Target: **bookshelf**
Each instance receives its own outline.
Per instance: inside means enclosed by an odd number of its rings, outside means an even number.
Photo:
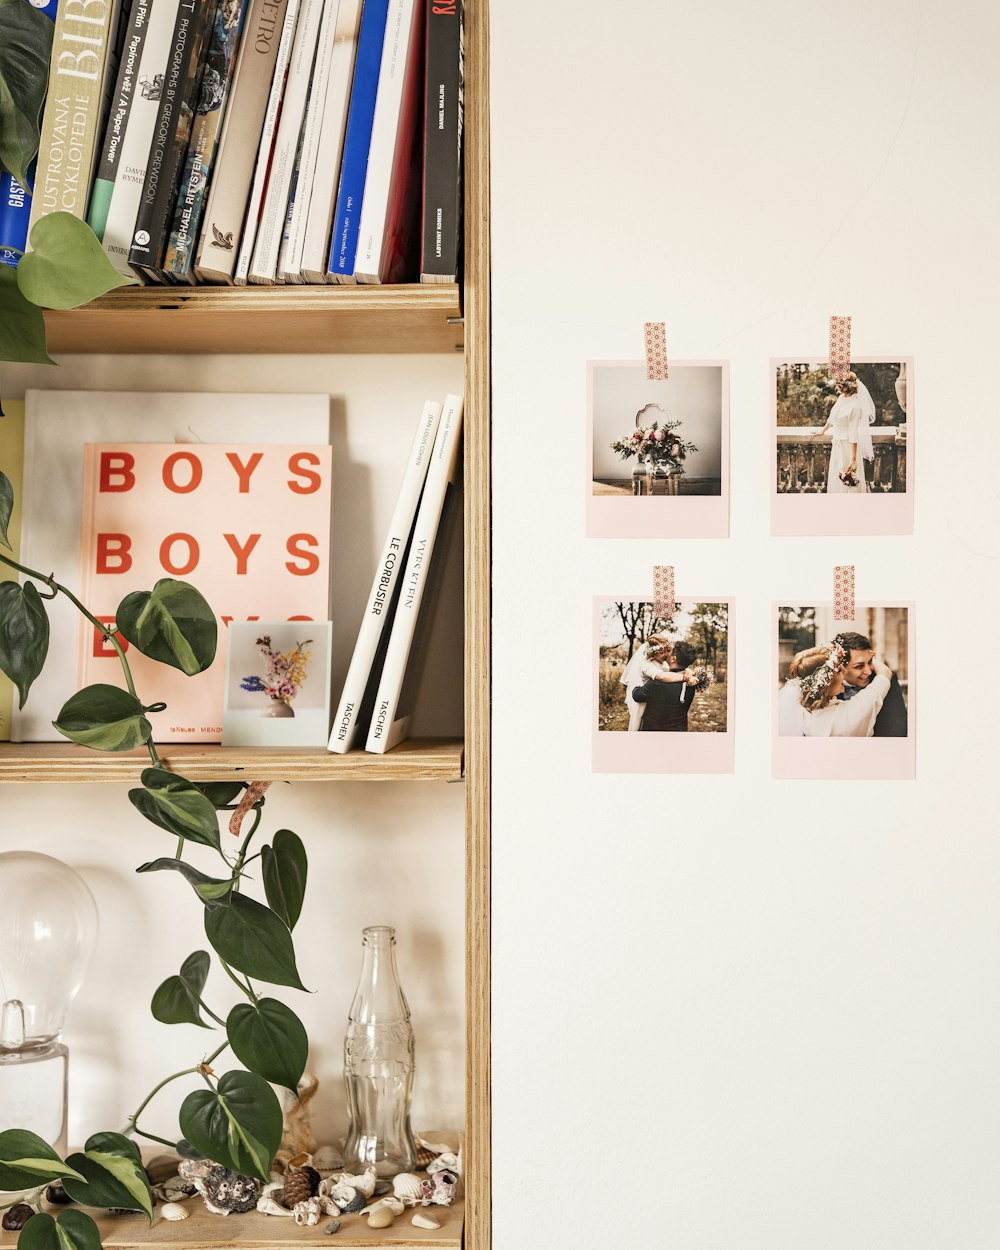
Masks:
[[[46,314],[52,353],[214,354],[235,353],[464,353],[466,383],[464,560],[465,740],[414,740],[381,757],[357,752],[342,757],[306,750],[284,752],[198,747],[167,747],[163,756],[195,780],[225,778],[400,781],[431,780],[465,783],[465,1091],[464,1206],[454,1208],[435,1235],[415,1229],[404,1215],[385,1233],[343,1228],[335,1240],[351,1246],[432,1245],[488,1250],[491,1242],[490,1099],[490,337],[488,98],[488,0],[469,0],[465,20],[465,269],[463,285],[271,289],[252,288],[130,289],[112,293],[82,309]],[[0,783],[131,781],[144,766],[143,755],[103,756],[66,744],[0,744]],[[242,1238],[230,1222],[192,1219],[157,1230],[178,1250],[210,1245],[277,1245],[288,1233],[267,1223],[263,1242],[250,1231]],[[123,1249],[158,1243],[138,1231],[114,1234],[109,1244]],[[318,1245],[314,1230],[296,1229],[301,1245]]]

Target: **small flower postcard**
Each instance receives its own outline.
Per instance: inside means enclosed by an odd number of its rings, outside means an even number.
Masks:
[[[332,624],[328,621],[233,621],[229,626],[228,665],[222,739],[223,745],[294,746],[326,746],[330,725]]]

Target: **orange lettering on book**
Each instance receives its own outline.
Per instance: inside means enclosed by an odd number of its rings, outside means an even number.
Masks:
[[[235,536],[227,533],[223,535],[228,545],[237,558],[237,565],[236,569],[237,575],[246,575],[248,559],[261,537],[259,533],[250,535],[242,547]]]
[[[189,493],[197,488],[202,479],[203,471],[201,461],[195,454],[185,451],[178,451],[166,457],[163,464],[162,477],[164,483],[168,489],[175,493],[182,494]],[[190,467],[191,474],[190,479],[186,484],[176,482],[174,470],[176,465],[182,461],[186,461]]]
[[[110,639],[106,639],[104,635],[95,627],[93,631],[93,644],[92,653],[95,658],[117,658],[118,653]],[[120,645],[123,652],[128,650],[129,644],[121,633],[116,633],[115,637]],[[105,625],[110,625],[114,623],[116,617],[100,615],[95,618]]]
[[[135,486],[135,476],[133,471],[135,462],[134,456],[126,452],[102,452],[100,456],[99,483],[99,491],[105,493],[130,491]]]
[[[305,479],[305,483],[288,480],[288,486],[293,492],[299,494],[312,494],[321,487],[321,475],[301,466],[305,464],[319,466],[321,462],[318,456],[314,453],[301,452],[291,456],[288,462],[289,472]]]
[[[130,554],[131,540],[128,535],[117,533],[97,533],[96,538],[96,552],[95,569],[98,574],[118,574],[128,572],[132,565],[132,558]]]
[[[251,476],[263,457],[263,453],[259,452],[252,453],[248,461],[244,466],[236,452],[226,452],[226,458],[237,473],[239,484],[239,493],[249,493]]]
[[[307,576],[316,572],[319,567],[319,559],[315,553],[303,550],[305,546],[318,547],[318,541],[315,536],[305,533],[290,535],[285,548],[291,556],[298,557],[304,561],[304,566],[296,564],[287,560],[284,567],[295,576]]]
[[[160,544],[159,553],[160,563],[164,570],[177,576],[181,576],[190,572],[197,566],[200,558],[200,548],[196,539],[190,534],[179,532],[168,535]],[[186,563],[179,565],[173,563],[171,557],[173,545],[178,542],[185,542],[188,547],[188,558]]]

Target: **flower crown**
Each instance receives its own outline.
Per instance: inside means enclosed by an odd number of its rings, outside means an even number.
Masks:
[[[849,651],[838,638],[824,645],[830,653],[827,659],[809,675],[798,679],[804,703],[810,703],[816,700],[826,688],[833,675],[843,670],[849,662]]]

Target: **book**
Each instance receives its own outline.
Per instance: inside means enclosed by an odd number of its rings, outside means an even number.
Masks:
[[[155,282],[162,278],[160,269],[178,192],[180,174],[187,148],[204,65],[203,52],[218,0],[181,0],[177,11],[149,153],[145,177],[135,219],[128,259],[134,270]]]
[[[245,21],[246,37],[240,41],[232,85],[230,105],[226,112],[218,142],[218,152],[206,196],[195,262],[195,276],[203,282],[232,284],[238,248],[256,163],[284,20],[284,0],[252,0]]]
[[[43,112],[35,183],[32,194],[28,233],[41,217],[56,211],[67,211],[80,219],[85,219],[102,123],[101,106],[114,62],[112,47],[118,33],[119,0],[90,0],[88,4],[64,3],[56,13],[46,101]]]
[[[384,637],[387,644],[417,509],[424,486],[441,412],[441,403],[427,400],[423,407],[406,462],[400,487],[387,532],[378,560],[354,650],[331,730],[328,748],[333,753],[346,753],[367,730],[372,706],[381,674],[381,666],[375,661]]]
[[[184,165],[170,234],[162,266],[165,275],[172,280],[194,282],[193,263],[205,192],[216,154],[220,129],[228,101],[237,48],[239,44],[247,5],[246,0],[232,0],[219,4],[215,15],[199,97]]]
[[[190,393],[28,390],[25,397],[25,466],[23,491],[22,563],[45,574],[55,571],[58,580],[76,595],[80,589],[78,538],[83,505],[82,466],[84,444],[104,441],[135,441],[137,429],[153,442],[181,441],[326,443],[330,432],[328,395]],[[24,710],[14,709],[12,735],[15,741],[60,741],[51,723],[75,688],[77,610],[61,596],[48,605],[52,638],[46,664],[33,686]]]
[[[355,275],[358,283],[396,282],[416,278],[418,270],[420,213],[419,208],[423,97],[425,0],[391,0],[379,77],[363,204],[359,225]]]
[[[14,503],[7,530],[11,550],[7,553],[15,560],[19,561],[22,505],[22,491],[24,452],[24,401],[3,400],[4,415],[0,417],[0,469],[10,481],[13,489]],[[0,741],[10,741],[11,735],[12,707],[17,698],[13,684],[7,676],[0,671]],[[0,564],[0,581],[18,580],[18,574],[4,564]]]
[[[326,277],[331,282],[353,283],[359,224],[364,194],[372,126],[388,9],[388,0],[366,0],[362,12],[337,198],[334,212]]]
[[[427,585],[437,538],[450,488],[454,488],[461,438],[463,402],[462,396],[451,394],[446,397],[435,438],[423,493],[417,513],[381,675],[374,700],[366,750],[383,754],[408,737],[411,716],[402,697],[405,676],[414,677],[406,670]]]
[[[333,219],[362,10],[361,0],[340,0],[337,10],[327,88],[319,125],[318,150],[301,247],[301,256],[292,260],[292,273],[296,262],[302,282],[325,283]]]
[[[277,49],[256,157],[254,172],[245,214],[233,279],[236,285],[246,285],[262,209],[290,59],[301,0],[286,0],[285,14]]]
[[[462,154],[464,70],[462,0],[432,0],[427,9],[423,175],[422,188],[422,232],[420,278],[422,282],[457,282],[459,273],[462,202]]]
[[[31,210],[31,195],[29,190],[21,186],[9,171],[3,169],[0,173],[0,262],[16,268],[22,254],[27,249],[28,227]],[[57,0],[44,0],[32,4],[54,22],[57,10]],[[33,159],[28,165],[27,172],[30,183],[34,182],[37,160]]]
[[[218,616],[219,645],[213,664],[193,678],[128,648],[128,660],[137,689],[168,706],[155,720],[155,738],[161,742],[221,742],[226,670],[226,627],[234,621],[279,619],[306,623],[329,618],[330,445],[205,444],[117,442],[85,445],[83,467],[83,506],[80,543],[81,599],[102,624],[113,623],[118,606],[127,594],[150,590],[162,578],[182,580],[199,589]],[[126,687],[117,652],[94,625],[82,618],[78,632],[77,679],[80,687],[101,683]]]
[[[324,7],[324,0],[300,0],[300,7],[267,181],[253,253],[247,276],[250,283],[273,284],[292,186],[295,163],[314,63],[318,36]]]

